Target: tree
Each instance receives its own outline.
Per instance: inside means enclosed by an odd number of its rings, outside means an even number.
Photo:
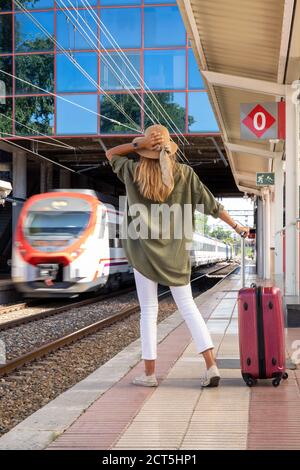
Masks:
[[[173,93],[159,93],[154,95],[162,107],[161,109],[155,101],[152,96],[145,95],[145,118],[144,123],[146,128],[153,123],[146,114],[147,113],[163,125],[164,125],[168,128],[170,132],[174,132],[174,127],[170,126],[170,121],[173,120],[181,131],[185,131],[185,108],[174,102],[172,97]],[[140,110],[139,102],[141,97],[137,94],[135,95],[138,101],[138,103],[127,93],[110,95],[133,120],[139,127],[141,123]],[[101,107],[100,111],[102,115],[111,118],[128,125],[132,125],[123,114],[107,97],[103,96],[101,99]],[[113,123],[105,119],[101,119],[101,133],[133,133],[130,129],[126,130],[123,126]],[[170,116],[169,122],[162,116],[163,110]],[[193,116],[189,116],[189,125],[193,124],[194,120]],[[160,110],[159,112],[156,106],[157,106]],[[149,107],[153,112],[149,111]]]
[[[194,216],[195,222],[195,232],[196,232],[203,235],[209,236],[210,234],[210,228],[208,224],[208,216],[200,212],[196,211]]]
[[[223,240],[230,239],[233,243],[232,232],[233,231],[224,229],[222,226],[217,226],[210,232],[210,236],[214,238],[216,238],[220,240]]]

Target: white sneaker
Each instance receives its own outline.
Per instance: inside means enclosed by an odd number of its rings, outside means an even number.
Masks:
[[[138,385],[150,387],[157,387],[158,385],[157,378],[156,380],[155,374],[150,375],[146,375],[144,372],[142,375],[137,377],[133,379],[132,383],[136,385]]]
[[[200,385],[203,387],[216,387],[219,385],[220,379],[220,374],[218,369],[216,365],[213,365],[208,369],[204,375],[200,379]]]

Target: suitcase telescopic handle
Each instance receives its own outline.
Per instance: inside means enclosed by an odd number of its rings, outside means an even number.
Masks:
[[[243,236],[241,239],[241,280],[242,288],[246,287],[245,286],[245,239]]]

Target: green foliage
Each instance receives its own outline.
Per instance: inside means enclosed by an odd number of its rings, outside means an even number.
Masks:
[[[54,58],[52,54],[46,54],[42,55],[28,55],[16,56],[16,76],[17,76],[39,87],[51,92],[54,92]],[[27,94],[42,93],[41,91],[16,79],[16,94]]]
[[[25,97],[16,99],[16,108],[15,113],[17,121],[30,127],[43,134],[53,134],[53,126],[52,124],[54,108],[54,98],[50,96],[44,96],[40,97]],[[16,124],[16,134],[23,135],[33,134],[33,132],[18,124]]]
[[[222,227],[223,226],[219,226],[210,232],[210,236],[214,238],[216,238],[220,240],[228,240],[229,243],[233,243],[232,232],[231,230],[227,230]]]
[[[110,96],[118,103],[119,107],[127,113],[137,125],[137,131],[140,125],[140,105],[139,107],[140,98],[136,94],[137,102],[128,94],[118,94]],[[102,115],[133,127],[132,123],[128,121],[121,111],[116,107],[114,103],[105,96],[101,96],[101,107],[100,111]],[[112,122],[105,119],[101,119],[101,133],[132,133],[133,131],[117,124]]]
[[[174,132],[174,124],[171,123],[172,120],[180,130],[181,132],[185,132],[185,116],[186,112],[185,108],[181,106],[177,103],[173,102],[173,93],[158,93],[154,95],[160,104],[161,108],[152,97],[146,96],[145,100],[147,107],[146,109],[148,114],[153,118],[153,114],[160,123],[168,128],[170,132]],[[152,124],[151,119],[145,114],[145,128]],[[193,117],[189,116],[188,120],[188,124],[191,125],[195,122]],[[162,108],[170,117],[165,119],[162,115]],[[149,111],[149,107],[150,109],[152,112]]]
[[[0,18],[0,53],[11,53],[12,51],[12,15],[1,15]]]
[[[51,96],[41,96],[37,97],[15,97],[15,119],[21,123],[36,130],[37,132],[52,135],[53,131],[54,98]],[[26,55],[16,56],[16,76],[34,84],[48,91],[53,92],[54,88],[54,58],[52,54]],[[26,47],[31,50],[38,50],[49,49],[47,39],[37,38],[33,41],[25,41]],[[29,94],[42,93],[39,90],[16,79],[16,94]],[[10,120],[0,115],[0,133],[5,132],[12,133],[12,124]],[[12,99],[6,99],[6,103],[0,104],[0,112],[7,115],[8,117],[12,117]],[[31,135],[35,133],[16,123],[15,133],[19,135]]]
[[[196,232],[203,235],[203,234],[209,236],[210,234],[210,228],[208,224],[208,216],[204,214],[199,212],[195,212],[194,220],[195,222],[195,226],[194,228]]]
[[[12,114],[12,99],[7,98],[3,100],[0,100],[0,113],[4,114],[5,115],[5,116],[0,114],[0,135],[1,137],[1,133],[12,133],[12,120],[8,119],[5,117],[6,115],[11,118]],[[5,139],[5,134],[3,136]]]
[[[185,108],[176,103],[172,103],[172,93],[159,93],[154,95],[165,112],[170,116],[169,121],[173,120],[181,131],[185,131]],[[111,96],[126,112],[139,127],[140,124],[140,107],[130,95],[126,94],[116,94]],[[153,97],[145,96],[145,127],[147,127],[153,123],[147,115],[147,114],[153,118],[153,120],[155,115],[157,121],[166,126],[170,131],[174,131],[174,126],[172,130],[170,124],[162,117],[161,112],[163,112],[157,103],[153,104]],[[126,124],[131,125],[124,116],[108,98],[103,96],[101,99],[101,114],[105,116]],[[132,133],[130,129],[127,130],[123,127],[106,120],[102,118],[101,123],[101,133]],[[194,119],[191,115],[189,118],[189,125],[193,124]],[[160,113],[157,109],[156,105],[160,109]],[[135,96],[139,99],[138,95]]]

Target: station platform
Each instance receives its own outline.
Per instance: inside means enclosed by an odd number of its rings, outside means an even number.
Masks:
[[[144,367],[140,358],[140,344],[137,340],[89,376],[14,428],[0,439],[0,449],[90,450],[163,449],[300,449],[300,371],[291,361],[293,341],[300,339],[300,328],[292,328],[287,331],[286,342],[289,379],[275,389],[269,380],[260,381],[256,387],[249,388],[245,385],[240,374],[237,329],[237,294],[240,287],[240,275],[232,275],[195,299],[208,325],[214,341],[222,377],[219,388],[201,389],[198,378],[204,372],[204,362],[196,352],[189,333],[177,311],[158,325],[158,350],[157,373],[159,384],[157,388],[140,387],[131,384],[133,377],[141,373]],[[247,274],[247,285],[256,280],[256,275]]]

